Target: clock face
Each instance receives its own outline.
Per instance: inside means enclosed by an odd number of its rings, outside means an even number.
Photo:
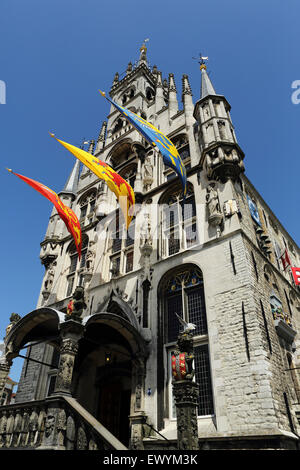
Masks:
[[[260,218],[259,215],[258,210],[256,205],[248,195],[247,196],[248,204],[251,215],[253,219],[257,224],[261,226]]]

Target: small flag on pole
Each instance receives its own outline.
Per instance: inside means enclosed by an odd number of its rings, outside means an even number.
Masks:
[[[69,232],[70,232],[74,239],[79,258],[80,260],[81,254],[82,238],[80,222],[75,214],[72,209],[63,204],[63,203],[57,194],[52,190],[43,184],[36,181],[32,179],[19,174],[15,173],[10,169],[7,168],[7,170],[21,179],[44,196],[53,203],[59,215],[64,222]]]
[[[176,172],[180,179],[183,189],[183,195],[186,196],[187,190],[187,184],[186,169],[178,152],[174,144],[161,131],[138,115],[116,103],[112,100],[106,97],[105,93],[99,90],[100,94],[107,99],[110,103],[114,105],[118,110],[145,138],[152,146],[157,146],[163,157],[163,160],[166,166],[171,167]]]
[[[99,178],[105,181],[112,192],[114,192],[117,197],[125,219],[126,226],[127,230],[133,217],[133,213],[135,201],[135,196],[132,187],[116,172],[107,164],[89,153],[83,150],[56,138],[53,134],[49,133],[53,137],[63,146],[85,165]]]

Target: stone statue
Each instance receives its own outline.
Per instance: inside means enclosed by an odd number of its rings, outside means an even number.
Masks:
[[[88,272],[92,272],[95,258],[96,255],[94,247],[95,243],[94,241],[91,241],[89,245],[89,246],[86,257],[86,269]]]
[[[148,245],[152,246],[152,239],[151,230],[150,217],[148,213],[145,213],[144,216],[145,220],[141,227],[140,234],[140,246]]]
[[[215,188],[215,183],[210,183],[206,190],[207,191],[206,198],[207,205],[208,209],[209,217],[213,216],[217,214],[221,214],[221,212],[219,202],[218,193],[216,189]]]
[[[6,334],[5,338],[6,338],[11,330],[15,325],[21,318],[21,316],[20,315],[16,313],[12,313],[10,317],[10,323],[7,327],[6,330]]]
[[[193,362],[194,358],[193,349],[193,335],[189,332],[184,332],[179,334],[177,342],[176,347],[172,355],[172,373],[174,381],[183,380],[187,380],[191,381],[193,379],[195,372],[193,368]]]
[[[83,312],[83,311],[86,307],[86,304],[84,298],[84,288],[81,286],[77,286],[73,294],[73,299],[72,297],[73,302],[72,306],[69,310],[70,313],[66,314],[66,320],[71,319],[81,322],[81,316]]]
[[[46,292],[50,292],[53,284],[54,274],[54,263],[51,263],[47,271],[47,276],[44,285],[44,289]]]
[[[153,181],[153,168],[150,155],[149,155],[147,156],[146,156],[143,167],[143,183],[145,190],[151,189],[150,188]]]

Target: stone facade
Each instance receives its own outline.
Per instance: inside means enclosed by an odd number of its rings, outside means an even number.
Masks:
[[[127,320],[147,344],[148,354],[140,383],[134,371],[134,380],[139,386],[131,386],[130,412],[132,427],[140,443],[143,418],[170,441],[169,448],[177,438],[176,420],[172,410],[172,393],[169,355],[175,340],[167,342],[166,309],[165,287],[174,273],[179,277],[198,269],[198,285],[204,288],[204,311],[208,330],[194,336],[194,346],[200,350],[198,361],[207,346],[209,360],[205,377],[201,375],[199,366],[197,379],[205,382],[201,389],[211,412],[198,414],[198,429],[200,442],[224,442],[233,443],[242,438],[260,448],[280,446],[281,439],[288,439],[291,447],[297,445],[299,428],[296,415],[299,400],[298,371],[300,357],[298,336],[293,336],[299,329],[300,297],[287,268],[284,272],[277,252],[287,248],[293,266],[300,266],[300,253],[298,247],[244,174],[244,154],[238,145],[230,115],[230,106],[224,96],[217,95],[202,63],[202,95],[194,106],[187,75],[182,76],[182,93],[183,109],[179,109],[176,87],[172,73],[166,81],[157,67],[149,68],[146,55],[146,49],[142,47],[139,61],[135,67],[129,66],[126,74],[120,81],[117,73],[110,92],[112,99],[139,114],[166,134],[176,145],[186,166],[193,210],[186,217],[187,225],[170,218],[171,229],[163,225],[165,209],[180,204],[180,185],[170,169],[164,166],[162,158],[112,106],[106,121],[102,125],[97,141],[91,141],[88,151],[109,164],[133,185],[139,207],[135,219],[133,241],[123,239],[118,245],[112,237],[121,230],[115,220],[117,205],[114,194],[86,167],[80,173],[77,162],[64,189],[60,194],[63,202],[72,207],[80,219],[84,236],[83,251],[87,264],[76,262],[70,235],[53,210],[45,238],[41,245],[41,259],[46,269],[37,308],[49,307],[64,312],[76,286],[80,283],[85,289],[85,307],[82,319],[103,312],[109,312]],[[16,398],[18,403],[47,397],[53,368],[25,360]],[[92,390],[97,380],[97,373],[90,377],[74,365],[75,396],[92,414],[96,414],[96,392]],[[52,363],[53,346],[40,344],[31,348],[31,357],[45,363]],[[188,311],[197,316],[197,305],[192,304],[191,284],[182,284],[182,294],[189,304]],[[286,315],[285,321],[273,315],[270,300],[272,296]],[[163,445],[159,436],[154,434],[144,440],[145,449]],[[251,214],[247,196],[255,203],[259,218],[256,222]],[[179,243],[172,239],[171,233],[181,233]],[[103,365],[100,360],[93,359],[100,371]],[[121,363],[121,355],[115,354],[116,363]],[[191,237],[197,226],[197,240]],[[89,396],[85,395],[87,383],[90,388]]]

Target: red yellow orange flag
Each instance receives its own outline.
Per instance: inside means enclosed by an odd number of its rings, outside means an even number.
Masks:
[[[57,139],[54,135],[50,133],[51,137],[53,137],[63,146],[92,171],[98,177],[106,182],[110,190],[116,195],[120,205],[120,207],[124,216],[127,230],[133,217],[133,213],[135,201],[135,196],[132,187],[116,172],[107,164],[89,153],[83,150],[61,140]]]
[[[63,203],[57,194],[52,190],[43,184],[36,181],[32,179],[19,174],[15,173],[10,169],[6,169],[21,179],[44,196],[53,203],[59,215],[64,222],[69,232],[70,232],[74,239],[79,258],[79,260],[81,256],[82,236],[80,222],[75,214],[72,209],[63,204]]]

